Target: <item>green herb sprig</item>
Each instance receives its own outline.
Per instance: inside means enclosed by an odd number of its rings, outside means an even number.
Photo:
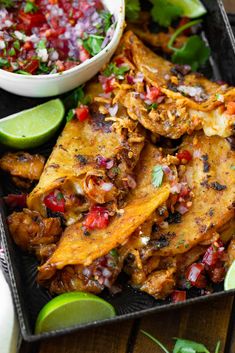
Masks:
[[[210,353],[210,352],[205,345],[189,340],[184,339],[176,338],[175,347],[174,345],[173,352],[171,353]],[[143,330],[141,330],[142,333],[151,340],[157,345],[166,353],[170,353],[170,351],[157,339],[153,336],[147,332]],[[220,351],[220,341],[218,341],[215,348],[215,353],[219,353]]]
[[[163,166],[158,165],[156,166],[154,166],[152,172],[152,183],[155,188],[160,187],[162,184],[164,173],[162,167]]]
[[[200,20],[195,20],[188,23],[182,26],[178,29],[175,32],[172,36],[168,44],[168,48],[173,51],[172,60],[175,63],[183,65],[187,64],[191,66],[192,70],[195,71],[201,66],[205,64],[208,59],[210,55],[210,49],[206,45],[202,39],[197,35],[191,36],[181,48],[175,48],[173,45],[177,37],[185,30],[189,28],[202,22],[202,20],[198,19]]]

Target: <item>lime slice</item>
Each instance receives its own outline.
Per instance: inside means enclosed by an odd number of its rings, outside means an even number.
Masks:
[[[167,0],[171,3],[180,7],[183,11],[183,15],[190,18],[194,18],[199,17],[203,15],[207,12],[203,4],[198,0]]]
[[[54,330],[66,328],[75,325],[88,323],[93,322],[98,320],[102,320],[114,317],[115,313],[113,306],[104,300],[94,295],[89,293],[79,292],[72,292],[68,293],[62,294],[53,299],[44,306],[40,312],[37,319],[36,323],[35,332],[37,333],[46,332]]]
[[[225,278],[224,285],[224,289],[226,290],[235,289],[235,260],[234,260],[227,273]]]
[[[60,99],[54,99],[31,109],[22,111],[0,120],[0,143],[11,147],[20,149],[36,147],[49,140],[58,128],[64,116],[64,107]]]

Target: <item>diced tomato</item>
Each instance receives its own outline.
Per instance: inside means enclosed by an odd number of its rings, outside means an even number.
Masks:
[[[25,42],[23,46],[23,47],[25,50],[29,50],[33,49],[33,43],[28,41],[29,42]]]
[[[18,15],[20,20],[21,20],[23,25],[26,30],[29,30],[33,28],[34,27],[39,27],[43,25],[46,21],[46,20],[45,16],[41,13],[40,12],[34,13],[25,13],[24,11],[20,10]]]
[[[110,78],[106,79],[104,83],[102,85],[103,89],[105,93],[109,93],[113,91],[114,89],[114,85],[113,85],[115,81],[115,79],[113,78]]]
[[[159,97],[161,94],[161,92],[159,88],[155,87],[151,87],[151,89],[150,87],[146,95],[146,99],[150,100],[151,102],[155,102]]]
[[[87,215],[83,224],[84,227],[90,230],[99,229],[104,229],[108,226],[109,222],[109,215],[107,209],[101,206],[93,206]]]
[[[226,113],[230,115],[234,115],[235,113],[235,102],[230,102],[227,104],[227,108]]]
[[[7,205],[10,209],[21,208],[22,208],[26,207],[26,203],[27,195],[25,194],[10,194],[5,197],[4,196],[4,200]]]
[[[83,62],[90,58],[91,56],[89,52],[82,46],[79,47],[80,53],[80,58],[81,62]]]
[[[179,159],[180,163],[184,163],[183,164],[188,162],[192,160],[192,156],[190,152],[187,150],[182,150],[181,152],[177,153],[177,158]]]
[[[181,302],[186,300],[186,291],[176,290],[172,292],[171,297],[173,303]]]
[[[81,106],[75,109],[75,113],[78,120],[81,122],[85,121],[90,116],[89,112],[89,108],[87,106],[83,105],[81,105]]]
[[[37,70],[39,66],[39,61],[35,59],[33,59],[29,61],[23,68],[23,70],[31,74],[35,73],[36,69]]]
[[[56,212],[64,213],[65,211],[65,200],[63,195],[60,191],[56,190],[57,191],[52,192],[49,194],[44,198],[44,202],[45,206],[51,210],[51,211]]]
[[[207,283],[206,282],[206,278],[203,273],[204,273],[205,265],[202,263],[194,263],[187,269],[186,274],[186,278],[191,284],[192,285],[198,288],[205,288]]]
[[[125,61],[124,58],[120,57],[119,57],[115,59],[115,62],[117,66],[118,66],[122,65]]]
[[[126,77],[128,84],[132,84],[130,85],[134,84],[134,78],[132,76],[128,75],[126,75]]]
[[[179,195],[178,200],[181,199],[185,199],[185,197],[187,197],[190,193],[191,189],[186,185],[182,185],[181,188]]]
[[[210,267],[208,271],[208,273],[212,282],[216,283],[220,283],[224,279],[225,275],[225,269],[223,264],[220,260],[214,267]]]
[[[218,261],[221,257],[224,252],[224,250],[223,243],[220,241],[216,241],[209,247],[203,257],[202,262],[206,265],[210,267],[211,266],[215,266]]]

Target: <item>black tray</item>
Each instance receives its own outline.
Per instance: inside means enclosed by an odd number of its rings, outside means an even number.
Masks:
[[[118,315],[114,318],[103,321],[90,323],[39,335],[34,335],[34,326],[35,320],[39,311],[46,302],[51,299],[50,294],[44,289],[38,286],[34,281],[37,269],[37,264],[34,258],[21,252],[12,241],[9,235],[6,223],[6,210],[1,197],[4,192],[0,190],[0,234],[2,238],[2,244],[5,252],[12,292],[19,320],[21,330],[23,338],[27,341],[34,341],[58,335],[65,334],[78,330],[142,316],[160,311],[164,311],[180,307],[197,302],[208,301],[211,299],[224,296],[226,301],[226,296],[234,294],[235,290],[225,292],[222,285],[216,286],[213,294],[198,297],[196,289],[189,292],[190,299],[185,302],[175,304],[168,301],[158,301],[146,294],[138,292],[126,285],[121,293],[113,297],[109,296],[107,293],[101,294],[104,298],[114,305]],[[207,8],[208,12],[204,20],[204,30],[203,35],[208,41],[212,51],[212,57],[210,61],[210,66],[207,71],[207,77],[219,80],[223,80],[231,84],[235,84],[235,40],[226,14],[221,0],[203,0],[204,3]],[[43,100],[26,98],[13,95],[0,89],[0,118],[37,104]],[[10,192],[4,180],[0,182],[5,188],[5,192]]]

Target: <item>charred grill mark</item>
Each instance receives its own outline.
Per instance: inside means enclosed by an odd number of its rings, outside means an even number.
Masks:
[[[83,155],[79,154],[75,156],[78,161],[79,161],[81,165],[86,165],[88,162],[87,158]]]
[[[176,224],[174,223],[178,224],[182,222],[182,215],[178,212],[173,212],[175,213],[170,213],[168,217],[166,218],[166,222],[168,222],[170,224]]]
[[[91,124],[94,130],[96,131],[100,130],[105,133],[109,133],[111,132],[112,122],[108,121],[105,120],[105,115],[102,114],[98,112],[92,111],[94,112],[91,112],[92,119],[91,120]]]
[[[212,182],[211,184],[210,182],[210,187],[215,190],[217,191],[221,191],[226,189],[227,187],[226,185],[222,185],[218,182]]]
[[[47,165],[49,166],[46,168],[51,168],[58,169],[60,166],[59,165],[54,163],[54,164]]]
[[[210,165],[208,161],[208,156],[206,153],[204,156],[203,154],[201,158],[203,162],[203,172],[205,173],[209,172],[210,168]]]

